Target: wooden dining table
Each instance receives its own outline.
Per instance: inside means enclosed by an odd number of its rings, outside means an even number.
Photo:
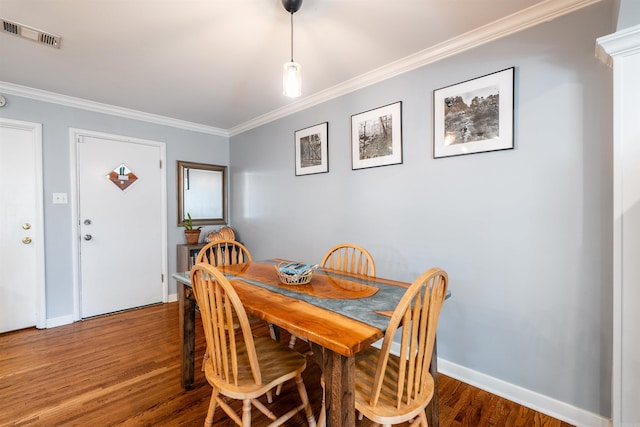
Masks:
[[[325,402],[327,414],[327,426],[354,426],[356,418],[355,409],[355,354],[384,337],[385,325],[409,283],[346,273],[324,268],[317,269],[308,285],[285,285],[278,278],[276,268],[283,260],[275,259],[264,261],[218,267],[229,279],[248,313],[310,342],[317,348],[322,348],[321,368],[325,379]],[[195,323],[195,299],[191,288],[189,272],[173,273],[178,284],[179,312],[179,325],[182,342],[182,385],[186,390],[192,386],[194,377]],[[435,344],[430,370],[435,382],[434,396],[426,411],[430,427],[438,427],[437,353]]]

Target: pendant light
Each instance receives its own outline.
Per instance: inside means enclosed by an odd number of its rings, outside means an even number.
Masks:
[[[294,98],[301,96],[301,65],[293,61],[293,14],[298,11],[302,4],[303,0],[281,0],[283,7],[291,14],[291,58],[290,62],[286,62],[283,67],[283,95]]]

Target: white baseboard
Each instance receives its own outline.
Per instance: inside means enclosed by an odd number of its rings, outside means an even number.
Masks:
[[[46,319],[46,324],[45,328],[51,328],[65,325],[69,324],[74,323],[72,314],[67,316],[63,316],[55,318]],[[177,294],[168,294],[168,302],[174,302],[178,301]]]
[[[612,421],[601,416],[516,385],[498,379],[442,359],[438,358],[438,371],[448,376],[524,406],[579,427],[612,427]]]
[[[51,328],[65,325],[70,324],[74,322],[73,317],[72,315],[66,315],[68,316],[63,316],[55,318],[46,319],[46,328]]]

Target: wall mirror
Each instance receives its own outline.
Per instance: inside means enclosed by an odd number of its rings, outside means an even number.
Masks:
[[[194,225],[227,224],[227,203],[226,166],[215,165],[181,161],[177,161],[177,226],[184,226],[188,214],[190,214]]]

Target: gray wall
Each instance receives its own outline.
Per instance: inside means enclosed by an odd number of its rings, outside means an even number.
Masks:
[[[640,20],[640,1],[636,0],[619,0],[619,10],[617,18],[617,30],[622,30],[638,25],[638,21]]]
[[[88,130],[157,141],[166,143],[167,176],[168,266],[169,274],[176,269],[176,244],[185,242],[182,228],[176,226],[176,159],[225,165],[229,165],[229,138],[185,130],[62,106],[13,95],[5,95],[8,104],[0,110],[0,117],[39,123],[43,124],[43,156],[46,280],[46,319],[73,316],[73,303],[71,245],[71,205],[52,205],[52,193],[70,193],[70,171],[69,128],[79,128]],[[176,285],[174,279],[169,279],[169,294],[176,294]]]
[[[606,417],[610,415],[612,315],[612,152],[612,72],[594,57],[595,38],[613,32],[611,4],[605,2],[331,101],[231,138],[231,219],[240,237],[256,259],[276,256],[318,262],[329,247],[340,242],[355,242],[372,251],[379,276],[411,281],[433,265],[448,270],[452,295],[443,309],[439,331],[439,357],[459,365]],[[433,160],[432,155],[432,90],[510,67],[516,66],[515,150]],[[404,164],[352,171],[350,153],[350,115],[402,100]],[[329,125],[329,173],[294,177],[294,131],[326,121]]]

